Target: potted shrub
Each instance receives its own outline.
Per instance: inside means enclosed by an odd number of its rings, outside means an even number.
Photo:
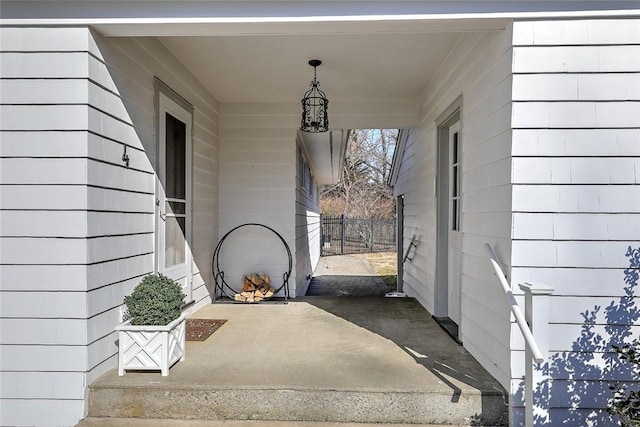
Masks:
[[[119,335],[119,375],[123,376],[126,370],[160,370],[163,376],[167,376],[170,367],[179,360],[184,360],[185,354],[185,324],[186,314],[181,313],[185,296],[180,287],[176,282],[165,276],[160,274],[145,276],[130,295],[123,298],[128,312],[128,319],[116,328]]]

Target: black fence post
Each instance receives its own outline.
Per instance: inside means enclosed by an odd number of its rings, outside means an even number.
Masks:
[[[345,233],[346,229],[345,220],[345,216],[343,213],[340,218],[341,230],[341,250],[340,255],[344,255],[345,252],[344,248],[345,244]]]
[[[374,220],[372,219],[368,220],[370,221],[370,253],[373,253],[374,251],[374,243],[375,239],[374,232]]]
[[[320,214],[320,235],[321,233],[320,242],[320,256],[324,255],[324,250],[325,238],[324,233],[325,235],[324,216],[325,215],[321,214]]]

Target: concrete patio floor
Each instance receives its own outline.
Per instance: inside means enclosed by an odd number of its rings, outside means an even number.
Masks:
[[[504,415],[504,392],[499,385],[464,349],[453,341],[415,300],[377,297],[334,297],[319,296],[294,299],[287,304],[211,304],[195,313],[194,318],[228,319],[227,323],[204,342],[187,342],[186,360],[173,365],[167,378],[157,373],[130,372],[120,378],[114,369],[91,385],[89,411],[90,417],[111,417],[197,419],[246,419],[345,422],[470,424],[473,417],[491,420],[493,424]],[[208,394],[196,397],[198,390]],[[170,394],[171,402],[164,401]]]
[[[306,296],[383,296],[390,291],[382,279],[377,275],[369,261],[356,255],[343,255],[339,256],[333,256],[321,257],[317,265],[307,291]]]

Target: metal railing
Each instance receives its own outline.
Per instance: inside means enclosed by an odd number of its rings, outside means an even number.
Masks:
[[[534,426],[534,387],[549,379],[539,370],[534,370],[533,362],[542,363],[545,358],[544,354],[548,349],[548,322],[549,318],[548,305],[546,298],[553,293],[554,289],[544,285],[533,285],[528,283],[520,284],[520,289],[525,293],[525,314],[521,309],[499,264],[492,247],[486,242],[484,248],[502,287],[512,312],[526,342],[525,355],[525,373],[524,386],[525,408],[525,426],[530,427]],[[548,407],[537,406],[537,425],[546,426],[549,420]],[[540,341],[534,339],[533,332],[537,335]],[[545,400],[543,396],[539,396],[540,403]],[[534,305],[534,295],[537,300]]]
[[[534,360],[539,363],[545,360],[536,341],[531,331],[523,313],[519,305],[514,296],[510,286],[501,268],[498,263],[494,252],[491,246],[485,242],[484,247],[488,257],[492,264],[495,273],[499,280],[516,321],[523,335],[527,345],[532,351]]]

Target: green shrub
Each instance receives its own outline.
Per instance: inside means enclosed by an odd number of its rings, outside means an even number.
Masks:
[[[132,318],[131,325],[166,325],[179,317],[184,303],[185,294],[183,293],[179,284],[164,275],[146,275],[130,295],[124,297],[124,302]]]

